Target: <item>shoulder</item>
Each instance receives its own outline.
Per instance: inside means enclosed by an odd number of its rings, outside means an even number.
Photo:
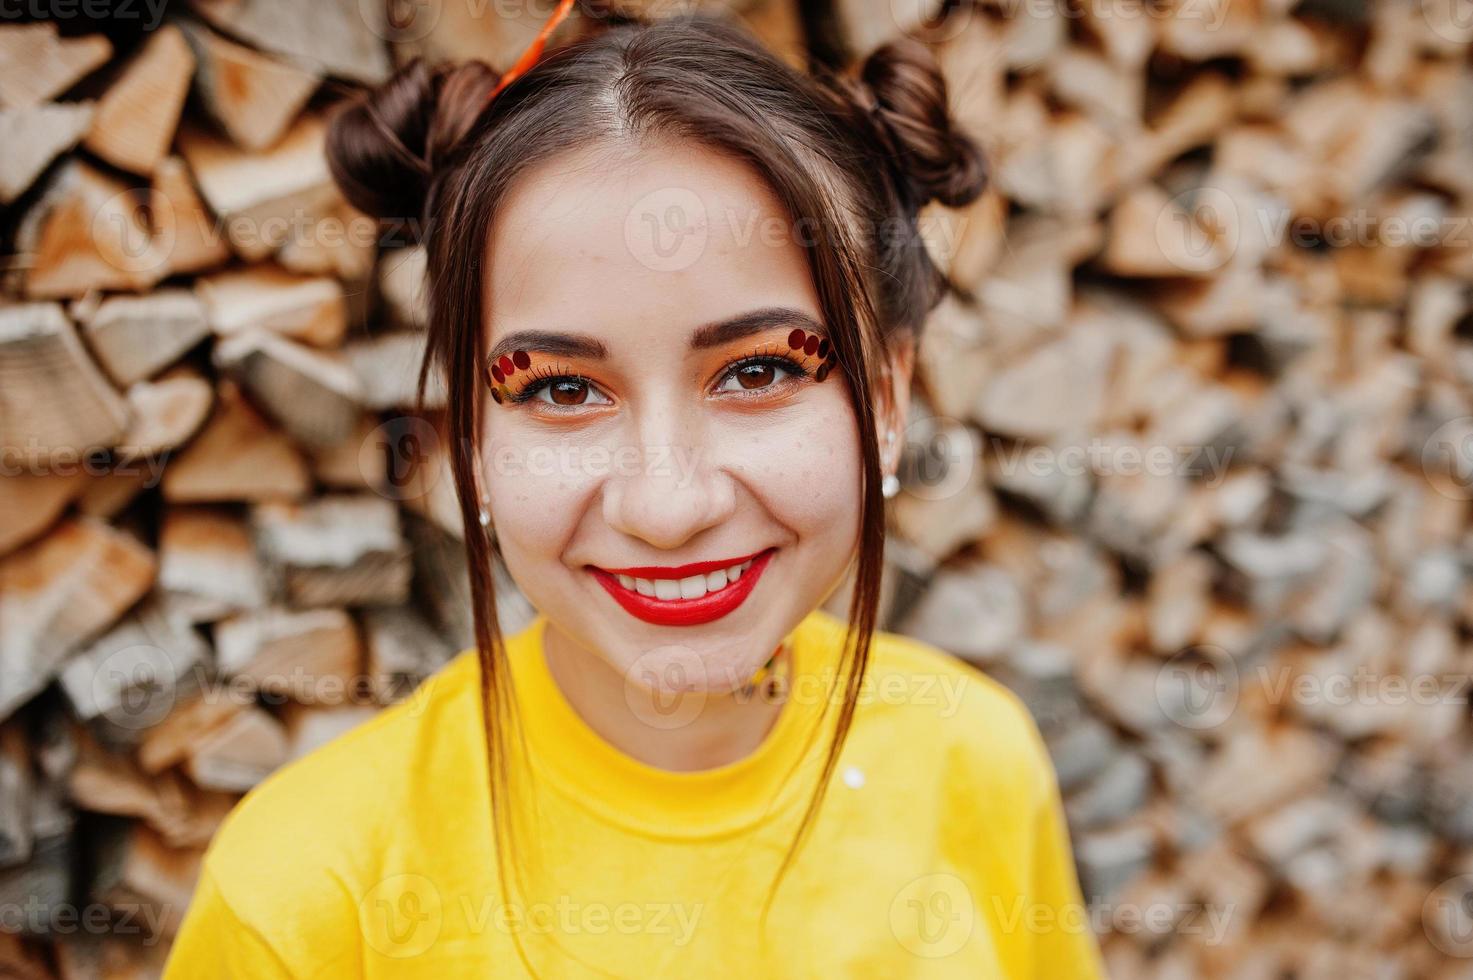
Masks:
[[[1052,765],[1037,725],[1022,699],[1006,686],[974,665],[930,644],[895,632],[877,631],[872,637],[870,659],[862,698],[904,727],[911,744],[928,744],[940,752],[955,777],[986,785],[990,792],[1004,791],[1009,799],[1039,804],[1044,800],[1053,777]]]
[[[479,710],[474,651],[464,651],[425,680],[412,694],[328,742],[283,765],[244,795],[227,815],[206,849],[203,866],[231,911],[248,925],[261,927],[294,910],[330,911],[337,906],[355,910],[361,884],[377,874],[376,862],[403,820],[415,811],[421,783],[447,763],[436,758],[465,749],[446,733],[466,732],[459,716]]]

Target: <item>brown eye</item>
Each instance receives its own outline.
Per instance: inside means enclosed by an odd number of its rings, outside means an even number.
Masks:
[[[759,389],[772,384],[776,377],[777,368],[769,364],[749,364],[739,369],[736,373],[739,384],[745,389]]]
[[[548,387],[551,400],[555,403],[561,405],[578,405],[586,402],[588,395],[588,386],[581,381],[563,380],[554,383]]]
[[[589,380],[576,376],[564,375],[541,380],[524,390],[523,395],[518,397],[519,401],[528,398],[563,407],[571,407],[600,404],[612,404],[611,400],[605,395]]]

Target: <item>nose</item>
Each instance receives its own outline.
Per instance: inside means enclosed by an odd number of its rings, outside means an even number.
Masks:
[[[639,451],[634,465],[620,465],[604,484],[602,503],[604,520],[613,529],[662,550],[675,550],[706,530],[730,519],[736,508],[735,482],[721,469],[696,420],[681,420],[676,413],[661,413],[666,416],[640,425],[635,443]]]

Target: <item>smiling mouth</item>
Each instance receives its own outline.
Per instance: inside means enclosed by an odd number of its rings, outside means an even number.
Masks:
[[[680,566],[643,566],[609,569],[589,565],[588,569],[625,611],[644,621],[660,625],[696,625],[720,618],[740,606],[753,589],[776,549],[769,548],[747,557],[694,563]]]

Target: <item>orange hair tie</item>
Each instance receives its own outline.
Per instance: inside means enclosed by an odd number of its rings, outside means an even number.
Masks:
[[[532,67],[540,57],[549,36],[573,8],[576,0],[560,0],[559,4],[528,47],[513,65],[502,75],[497,84],[486,99],[486,104],[490,103],[505,87]]]

